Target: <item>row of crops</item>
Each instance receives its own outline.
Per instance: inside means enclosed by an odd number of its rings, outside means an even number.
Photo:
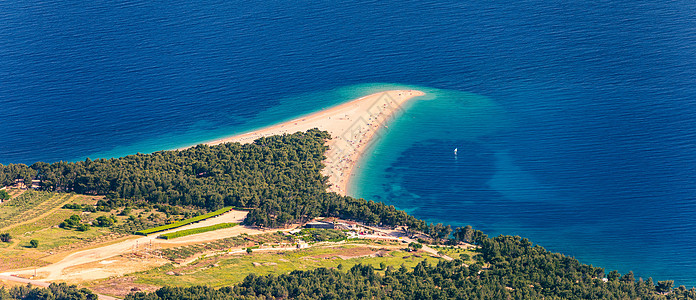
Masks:
[[[70,194],[57,194],[45,192],[27,191],[22,194],[10,200],[3,204],[3,208],[0,212],[0,228],[7,227],[17,223],[19,221],[26,221],[44,214],[53,209],[61,206],[68,201],[74,195]]]
[[[136,234],[142,235],[146,235],[176,228],[208,219],[209,218],[215,217],[225,213],[233,209],[233,207],[226,207],[206,214],[191,218],[179,221],[169,224],[148,229],[137,231]]]
[[[158,238],[165,239],[172,239],[185,236],[201,233],[217,230],[219,229],[230,228],[238,225],[238,223],[222,223],[209,226],[195,228],[183,230],[178,231],[160,235]]]

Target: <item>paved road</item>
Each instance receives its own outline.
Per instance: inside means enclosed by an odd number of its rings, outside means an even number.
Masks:
[[[31,284],[35,286],[43,287],[47,287],[51,284],[43,281],[27,279],[13,276],[0,275],[0,279],[5,280],[13,281],[23,283],[27,283]],[[119,298],[98,294],[97,293],[98,299],[103,300],[119,300]]]

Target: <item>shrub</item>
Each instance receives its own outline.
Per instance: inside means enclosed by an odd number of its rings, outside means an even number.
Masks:
[[[97,218],[93,224],[96,226],[101,227],[109,227],[113,225],[117,221],[115,217],[111,216],[112,217],[101,216]]]
[[[33,248],[38,248],[39,244],[39,241],[34,239],[33,238],[30,242],[30,247]]]
[[[89,225],[85,224],[80,224],[77,226],[77,230],[80,231],[88,231],[90,229]]]
[[[12,238],[10,234],[8,233],[4,233],[0,234],[0,241],[5,242],[10,242]]]
[[[82,210],[83,209],[82,205],[73,203],[69,203],[62,206],[63,209]]]
[[[61,223],[60,223],[59,227],[62,228],[74,228],[80,225],[81,219],[79,215],[73,215]]]

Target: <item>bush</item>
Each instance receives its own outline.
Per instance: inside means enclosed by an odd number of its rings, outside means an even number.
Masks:
[[[81,219],[79,215],[73,215],[61,223],[60,223],[59,227],[62,228],[74,228],[80,225]]]
[[[96,219],[94,223],[92,223],[96,226],[101,227],[109,227],[116,223],[116,218],[112,216],[111,217],[101,216],[97,218]]]
[[[10,234],[8,233],[4,233],[0,234],[0,241],[8,243],[10,242],[12,238]]]
[[[82,205],[73,203],[69,203],[62,206],[63,209],[82,210],[83,209]]]
[[[119,215],[123,216],[127,216],[131,214],[132,210],[130,207],[127,207],[123,209]]]
[[[89,225],[85,224],[80,224],[77,226],[77,230],[80,231],[88,231],[90,229]]]
[[[33,238],[30,242],[30,247],[33,248],[38,248],[39,244],[39,241],[34,239]]]

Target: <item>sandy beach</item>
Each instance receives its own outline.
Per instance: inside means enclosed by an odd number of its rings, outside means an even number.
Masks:
[[[330,191],[346,196],[348,183],[356,163],[363,153],[368,144],[379,130],[387,126],[386,123],[393,115],[401,110],[404,103],[413,97],[425,95],[419,90],[391,90],[366,96],[311,114],[283,123],[242,134],[205,143],[211,145],[232,142],[249,143],[261,137],[284,134],[289,134],[314,128],[329,132],[332,138],[328,143],[329,148],[326,155],[324,175],[329,177]]]

